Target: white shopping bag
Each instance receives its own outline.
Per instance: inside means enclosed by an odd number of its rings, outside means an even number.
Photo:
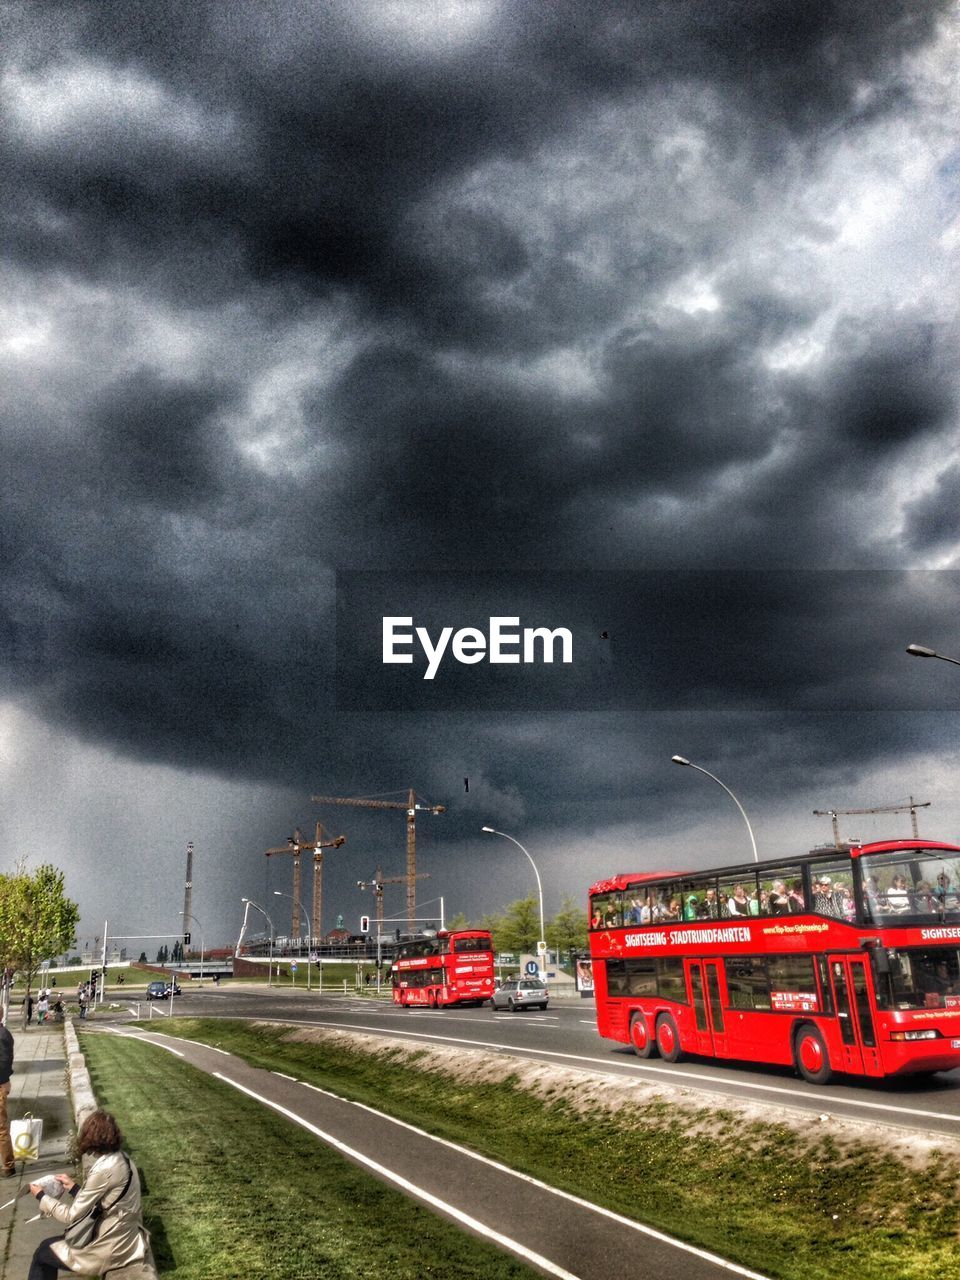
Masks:
[[[40,1153],[39,1149],[42,1135],[42,1119],[28,1115],[22,1118],[10,1120],[10,1135],[15,1159],[32,1160],[37,1160]]]

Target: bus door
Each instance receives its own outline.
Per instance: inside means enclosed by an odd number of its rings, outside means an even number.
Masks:
[[[723,978],[719,961],[712,960],[700,961],[687,961],[688,982],[694,1016],[693,1037],[689,1047],[691,1052],[712,1056],[724,1056],[728,1052],[724,1016]]]
[[[865,956],[832,955],[827,957],[835,1010],[839,1026],[842,1060],[833,1064],[837,1069],[857,1074],[882,1075],[882,1070],[870,1000]]]

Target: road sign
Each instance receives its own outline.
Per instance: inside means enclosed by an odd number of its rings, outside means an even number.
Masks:
[[[547,954],[547,943],[543,940],[539,940],[537,943],[537,952],[538,956],[543,956]]]
[[[539,967],[537,962],[533,960],[528,960],[525,965],[525,972],[529,975],[534,976],[539,973]]]

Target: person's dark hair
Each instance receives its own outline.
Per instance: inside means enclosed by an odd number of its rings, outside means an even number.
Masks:
[[[76,1151],[79,1157],[87,1153],[99,1155],[119,1151],[123,1144],[123,1136],[113,1115],[101,1110],[97,1110],[87,1117],[81,1126],[76,1143]]]

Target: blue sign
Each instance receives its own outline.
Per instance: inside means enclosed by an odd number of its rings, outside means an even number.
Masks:
[[[539,967],[537,962],[533,960],[528,960],[525,965],[525,970],[526,974],[533,976],[537,975],[539,972]]]

